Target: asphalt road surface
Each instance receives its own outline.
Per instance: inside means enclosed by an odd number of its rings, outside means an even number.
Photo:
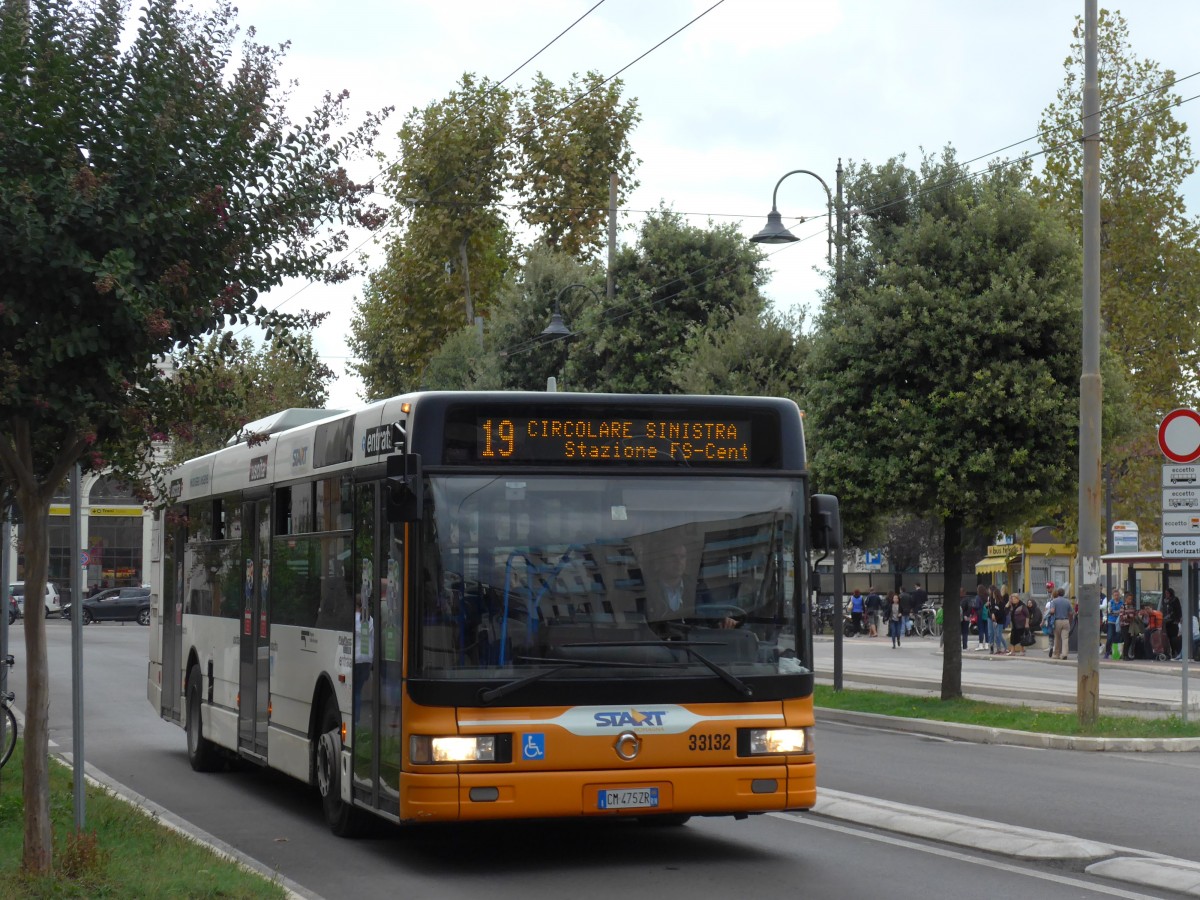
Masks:
[[[184,731],[157,718],[146,698],[148,628],[107,623],[84,628],[85,760],[109,778],[266,867],[306,896],[498,898],[725,897],[792,895],[820,898],[1038,897],[1166,896],[1050,863],[1032,864],[978,850],[957,848],[806,814],[765,815],[738,822],[728,819],[694,819],[682,828],[649,828],[630,822],[544,822],[400,829],[383,824],[375,836],[354,842],[336,838],[325,829],[315,792],[283,776],[243,766],[215,774],[193,773],[186,760]],[[959,743],[839,725],[820,726],[817,745],[821,786],[1033,827],[1057,829],[1110,842],[1125,836],[1131,845],[1194,859],[1195,762],[1164,758],[1151,760]],[[64,754],[72,747],[70,622],[48,621],[51,680],[51,739]],[[20,702],[24,692],[22,625],[16,623],[10,644],[19,661],[10,683]]]

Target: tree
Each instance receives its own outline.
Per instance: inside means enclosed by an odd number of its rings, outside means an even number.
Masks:
[[[204,409],[207,414],[170,424],[172,461],[184,461],[220,448],[249,422],[288,408],[324,408],[328,401],[328,386],[336,375],[315,352],[311,332],[286,339],[279,337],[259,349],[250,337],[238,341],[227,335],[213,335],[197,346],[181,354],[174,376],[192,409]]]
[[[1030,520],[1068,494],[1075,482],[1080,330],[1079,251],[1069,231],[1029,193],[1019,167],[998,168],[979,180],[964,179],[949,148],[940,158],[926,158],[917,173],[895,159],[881,167],[851,167],[848,179],[849,204],[868,210],[847,253],[844,281],[838,296],[827,298],[814,338],[808,404],[814,447],[814,480],[820,489],[840,495],[846,523],[870,523],[880,510],[937,518],[943,528],[945,595],[952,603],[962,579],[962,531]],[[942,698],[961,696],[961,662],[958,617],[947,615]]]
[[[362,378],[369,398],[380,398],[414,388],[434,351],[450,333],[488,310],[499,283],[509,265],[513,237],[500,205],[509,184],[511,92],[489,81],[464,74],[458,89],[442,100],[410,113],[400,131],[401,161],[390,169],[384,189],[409,210],[403,229],[388,241],[385,265],[371,273],[364,296],[352,320],[349,345],[359,361],[351,366]]]
[[[1104,461],[1125,474],[1116,485],[1117,507],[1125,518],[1135,518],[1156,530],[1159,511],[1156,427],[1163,414],[1174,407],[1195,405],[1200,396],[1196,374],[1200,357],[1200,230],[1184,209],[1183,183],[1197,168],[1185,126],[1173,113],[1182,98],[1172,89],[1176,74],[1134,54],[1127,25],[1119,12],[1100,11],[1098,22],[1099,82],[1101,120],[1101,312],[1108,343],[1124,363],[1133,416],[1125,435],[1106,435]],[[1082,233],[1082,194],[1080,142],[1084,55],[1084,25],[1077,21],[1070,55],[1065,59],[1066,80],[1040,119],[1046,166],[1032,185],[1045,202],[1062,210],[1072,231]],[[1109,372],[1103,372],[1106,395],[1109,389]]]
[[[704,329],[695,331],[679,355],[671,373],[671,381],[678,391],[691,394],[716,394],[790,397],[804,408],[804,379],[808,358],[809,337],[803,333],[803,311],[780,313],[770,308],[763,308],[763,298],[756,293],[745,299],[728,324],[712,329]]]
[[[640,393],[677,393],[674,378],[692,339],[731,324],[740,313],[759,314],[766,306],[759,292],[768,275],[761,266],[762,252],[742,237],[736,224],[701,227],[687,225],[680,215],[662,207],[644,220],[636,245],[620,248],[613,270],[618,288],[614,300],[589,303],[574,328],[578,336],[572,339],[566,368],[567,382],[589,390]]]
[[[299,317],[269,312],[257,304],[257,295],[291,277],[338,280],[349,273],[333,256],[347,246],[343,224],[377,226],[383,217],[340,166],[347,155],[370,148],[380,115],[344,133],[346,95],[328,96],[301,126],[288,121],[276,71],[283,51],[238,39],[234,9],[224,1],[206,15],[180,11],[172,0],[149,0],[131,44],[124,38],[125,6],[117,0],[76,3],[65,0],[9,1],[0,6],[0,272],[0,473],[23,514],[27,591],[38,597],[47,579],[49,501],[74,463],[144,470],[150,445],[186,401],[162,375],[155,361],[232,321],[264,323],[269,337],[299,324]],[[48,792],[48,685],[44,622],[35,615],[24,626],[27,680],[24,780],[25,829],[23,868],[31,874],[46,874],[52,861]]]
[[[620,79],[606,81],[598,72],[588,72],[581,80],[575,74],[565,87],[556,87],[539,72],[532,87],[519,95],[513,133],[520,152],[512,184],[521,197],[521,219],[538,233],[541,243],[582,259],[596,252],[605,241],[601,227],[608,217],[610,174],[618,175],[618,205],[636,189],[639,183],[630,177],[638,162],[628,143],[629,134],[640,119],[634,99],[622,104]]]
[[[518,271],[520,253],[540,244],[584,261],[602,241],[599,225],[607,216],[609,172],[620,176],[619,203],[637,184],[630,178],[636,163],[627,139],[638,118],[635,100],[622,101],[620,80],[605,82],[599,74],[589,73],[558,89],[539,73],[531,89],[512,92],[466,73],[451,96],[410,114],[401,133],[401,160],[391,170],[386,190],[410,211],[402,231],[389,242],[386,263],[372,274],[352,323],[350,345],[358,361],[352,367],[363,379],[369,398],[387,397],[421,383],[432,356],[449,336],[478,315],[489,316],[499,300],[506,275]],[[518,248],[512,234],[517,226],[534,234],[530,247]],[[516,215],[507,213],[503,201],[513,192],[520,198]]]

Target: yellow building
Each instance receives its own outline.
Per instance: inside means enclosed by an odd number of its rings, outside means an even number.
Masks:
[[[1027,543],[1016,540],[1011,543],[995,544],[988,546],[988,556],[976,563],[975,573],[994,584],[1008,587],[1011,592],[1030,594],[1043,601],[1049,597],[1048,584],[1065,588],[1068,597],[1073,596],[1073,577],[1076,561],[1076,545],[1060,542],[1052,527],[1043,526],[1032,529]]]

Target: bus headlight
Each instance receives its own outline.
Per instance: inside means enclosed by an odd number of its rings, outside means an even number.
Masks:
[[[496,758],[496,740],[494,735],[468,736],[436,736],[414,735],[410,739],[410,757],[412,762],[418,764],[478,762],[493,762]]]
[[[808,754],[813,752],[811,728],[784,728],[780,729],[748,729],[748,746],[750,755],[783,754]]]

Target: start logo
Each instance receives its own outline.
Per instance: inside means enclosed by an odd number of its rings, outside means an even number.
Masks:
[[[641,711],[634,709],[616,711],[601,711],[594,714],[595,723],[597,728],[625,728],[644,729],[661,728],[665,726],[666,710],[653,710]]]

